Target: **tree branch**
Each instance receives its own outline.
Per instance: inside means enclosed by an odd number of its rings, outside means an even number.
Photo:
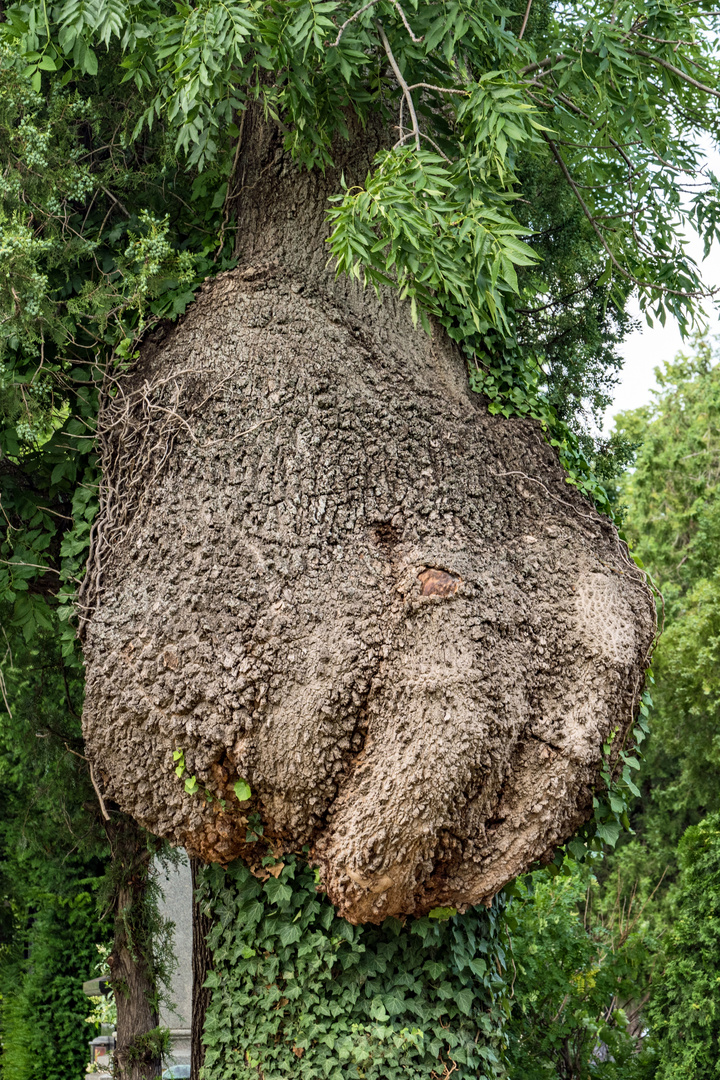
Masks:
[[[378,31],[387,56],[396,78],[401,88],[411,116],[416,145],[416,149],[420,151],[420,131],[416,113],[412,97],[408,85],[403,76],[398,66],[383,28],[380,22],[376,22],[376,26]]]
[[[720,92],[694,79],[677,67],[661,58],[645,52],[641,50],[635,50],[636,55],[641,56],[663,67],[671,72],[687,83],[700,90],[715,97],[720,99]]]
[[[678,296],[687,299],[696,299],[702,297],[703,293],[696,292],[690,293],[660,285],[641,281],[628,272],[618,261],[605,239],[594,217],[584,200],[564,161],[558,151],[554,143],[544,132],[540,133],[547,143],[558,165],[581,207],[584,214],[604,248],[612,264],[625,279],[642,289],[653,289],[666,294]]]
[[[518,36],[518,40],[522,40],[526,29],[533,0],[528,0],[520,32]]]
[[[339,43],[345,29],[361,15],[379,1],[377,0],[370,0],[366,4],[346,20],[340,27],[336,39],[327,47],[336,47]],[[415,35],[410,26],[406,16],[398,0],[389,0],[398,12],[411,39],[416,44],[422,43],[423,38]]]

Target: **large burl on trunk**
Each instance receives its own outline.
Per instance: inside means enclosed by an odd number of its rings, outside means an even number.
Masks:
[[[258,811],[276,852],[308,845],[323,886],[342,915],[354,922],[482,902],[572,834],[590,814],[604,740],[616,729],[621,741],[634,717],[654,630],[653,599],[613,528],[571,486],[536,422],[490,417],[482,400],[469,391],[464,360],[443,331],[413,329],[407,304],[334,280],[326,265],[324,206],[339,177],[300,176],[279,150],[276,137],[247,117],[240,173],[238,268],[207,285],[183,322],[145,345],[138,365],[103,411],[104,494],[85,591],[87,684],[84,724],[87,747],[108,794],[143,825],[204,860],[226,862],[246,852],[247,818]],[[346,153],[345,170],[360,176],[369,152],[368,139]],[[172,761],[179,748],[199,792],[187,795]],[[239,804],[232,787],[240,777],[251,785],[253,802]]]

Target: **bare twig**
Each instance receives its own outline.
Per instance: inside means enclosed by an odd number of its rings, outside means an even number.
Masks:
[[[443,87],[438,85],[430,84],[423,82],[419,82],[408,87],[409,91],[422,88],[431,90],[443,93],[463,95],[464,96],[469,96],[469,90],[458,88]]]
[[[700,90],[715,97],[720,98],[720,91],[706,85],[694,79],[683,71],[667,61],[651,54],[636,49],[635,53],[668,70],[687,83]]]
[[[562,1000],[559,1008],[557,1012],[550,1022],[551,1024],[557,1021],[563,1010],[569,998],[569,993],[566,993]]]
[[[105,806],[104,800],[96,781],[94,775],[92,764],[88,758],[71,748],[65,740],[64,744],[68,752],[76,756],[88,764],[91,782],[96,793],[104,820],[109,821],[110,817]]]
[[[509,945],[511,962],[513,967],[513,976],[510,988],[509,998],[512,999],[514,995],[514,987],[517,977],[517,971],[515,962],[511,936],[507,925],[505,925],[505,929],[507,936]]]
[[[449,163],[452,163],[450,158],[445,154],[434,140],[425,132],[419,132],[420,136],[428,141],[442,158]],[[407,134],[401,135],[400,139],[394,144],[393,149],[396,149],[400,147],[409,139],[415,137],[415,132],[408,132]]]
[[[328,47],[336,47],[339,43],[345,29],[361,15],[379,1],[377,0],[370,0],[366,4],[346,20],[339,29],[336,38]],[[424,38],[415,35],[410,26],[406,16],[398,0],[389,0],[398,12],[411,39],[416,44],[420,44]]]
[[[404,99],[407,103],[411,118],[416,145],[416,149],[420,151],[420,131],[413,101],[408,85],[399,68],[396,60],[393,54],[387,37],[381,24],[377,21],[376,25],[387,56],[396,78],[403,92]]]
[[[0,691],[7,712],[12,720],[12,712],[9,703],[6,691],[6,686],[2,669],[0,669]]]
[[[98,798],[101,810],[104,820],[109,821],[110,817],[105,806],[104,800],[94,776],[92,763],[88,762],[90,778],[95,791]]]
[[[559,53],[554,56],[555,57],[547,56],[541,61],[530,64],[518,70],[520,75],[526,75],[541,70],[543,70],[557,61],[568,59],[568,55]]]
[[[10,566],[34,568],[39,569],[45,572],[51,572],[60,575],[60,571],[52,567],[44,566],[27,562],[19,561],[13,561],[4,559],[0,559],[0,563]]]
[[[126,217],[130,218],[131,214],[120,200],[115,197],[108,189],[101,185],[100,184],[100,189],[114,202],[125,215]]]
[[[522,40],[526,29],[527,25],[532,4],[532,0],[528,0],[521,28],[518,36],[518,40]]]

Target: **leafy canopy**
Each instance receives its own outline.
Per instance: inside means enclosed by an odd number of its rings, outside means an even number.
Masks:
[[[665,871],[665,886],[677,876],[676,846],[684,830],[706,814],[720,809],[720,738],[718,734],[720,649],[720,365],[712,341],[700,338],[692,349],[656,370],[658,389],[651,405],[618,416],[617,426],[626,439],[639,445],[634,468],[624,479],[620,494],[627,507],[626,529],[635,555],[653,576],[663,594],[665,628],[654,653],[653,669],[655,677],[653,723],[648,745],[643,805],[632,815],[638,838],[621,853],[627,881],[644,874],[648,889],[654,888]]]
[[[513,1009],[508,1026],[508,1075],[519,1080],[545,1080],[549,1077],[577,1080],[637,1080],[652,1075],[648,1039],[638,1040],[638,1032],[643,1026],[639,1011],[650,980],[647,959],[658,949],[642,906],[616,903],[610,887],[610,912],[596,911],[606,898],[589,869],[566,863],[564,873],[551,880],[540,871],[516,883],[508,914],[516,972]]]
[[[658,1080],[707,1080],[720,1074],[720,1016],[718,1008],[718,988],[720,977],[720,815],[713,813],[699,824],[688,829],[678,846],[681,868],[678,917],[669,930],[667,946],[668,957],[664,972],[655,991],[649,1013],[659,1047]]]

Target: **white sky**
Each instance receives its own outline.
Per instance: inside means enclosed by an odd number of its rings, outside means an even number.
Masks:
[[[640,315],[638,305],[634,300],[630,309],[634,315],[642,319],[642,329],[629,335],[620,350],[625,362],[616,388],[614,402],[605,413],[604,432],[608,434],[612,427],[612,419],[617,412],[638,407],[651,401],[651,389],[656,386],[653,369],[665,360],[670,359],[684,346],[677,323],[669,317],[664,328],[656,322],[651,329]],[[703,246],[699,237],[693,233],[689,238],[689,252],[700,265],[704,282],[707,286],[720,288],[720,247],[714,248],[706,260],[702,262]],[[705,305],[711,335],[720,332],[720,318],[718,310],[719,295],[715,301],[708,301]],[[715,147],[708,146],[708,164],[716,174],[720,173],[720,155]]]

